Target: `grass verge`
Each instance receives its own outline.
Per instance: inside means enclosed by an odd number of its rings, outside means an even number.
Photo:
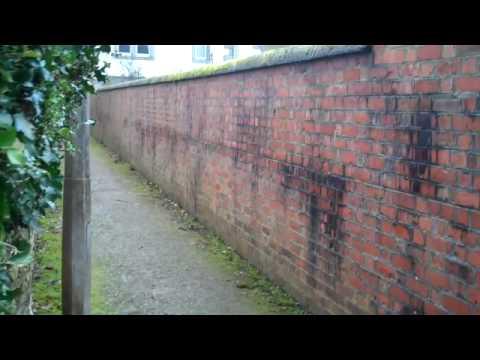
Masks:
[[[57,208],[51,211],[41,219],[42,231],[36,242],[34,255],[35,261],[33,283],[33,311],[35,315],[62,315],[61,287],[62,267],[62,212],[61,201],[59,201]],[[106,302],[103,292],[104,280],[103,272],[100,266],[94,266],[92,269],[92,277],[91,310],[91,314],[108,314],[112,313]]]

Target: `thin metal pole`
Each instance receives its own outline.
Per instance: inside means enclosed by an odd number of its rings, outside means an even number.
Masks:
[[[66,153],[65,160],[64,195],[63,204],[63,235],[62,258],[62,302],[63,314],[74,315],[90,314],[91,276],[91,239],[89,231],[91,208],[89,151],[89,125],[84,124],[89,118],[89,101],[88,96],[81,107],[80,116],[80,123],[73,141],[77,150],[73,153]]]

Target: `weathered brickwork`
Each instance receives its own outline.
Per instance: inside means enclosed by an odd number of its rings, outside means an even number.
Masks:
[[[244,256],[314,311],[319,313],[418,314],[480,314],[480,47],[445,45],[379,45],[366,52],[198,79],[103,91],[92,99],[92,117],[97,120],[94,136],[159,184],[187,209],[214,228]]]

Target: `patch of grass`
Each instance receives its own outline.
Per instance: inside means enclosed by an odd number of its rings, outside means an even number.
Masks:
[[[175,217],[180,224],[179,230],[198,232],[201,236],[198,245],[199,247],[205,250],[209,258],[228,273],[234,275],[236,286],[239,288],[248,290],[247,294],[253,298],[262,313],[268,313],[288,315],[302,315],[307,314],[297,301],[279,286],[275,284],[268,278],[236,253],[234,249],[230,246],[216,233],[202,224],[179,205],[173,201],[169,199],[166,195],[158,186],[147,181],[151,194],[161,200],[163,206],[175,214]]]
[[[62,202],[59,201],[55,210],[50,212],[41,219],[42,232],[39,236],[35,245],[35,251],[34,256],[35,260],[33,286],[33,310],[35,315],[62,315],[61,285],[62,269]],[[110,314],[112,311],[107,304],[103,291],[105,281],[102,270],[100,266],[93,266],[92,271],[91,314]]]
[[[62,241],[61,226],[61,221],[62,211],[61,207],[57,207],[57,209],[50,212],[41,219],[41,223],[43,231],[38,238],[36,243],[34,256],[35,260],[33,284],[33,309],[35,314],[42,315],[58,315],[62,314],[61,290],[61,278],[62,274],[61,269],[61,245]]]
[[[223,239],[213,232],[209,230],[204,230],[203,239],[201,246],[207,249],[210,258],[219,265],[235,276],[235,281],[238,288],[248,290],[248,295],[252,297],[258,305],[261,312],[268,313],[288,315],[304,315],[306,312],[295,299],[279,286],[275,284],[263,274],[236,253],[233,248],[226,244]]]
[[[92,279],[91,302],[91,315],[112,315],[116,313],[113,309],[108,303],[104,291],[107,281],[103,268],[101,264],[95,264],[92,269]]]

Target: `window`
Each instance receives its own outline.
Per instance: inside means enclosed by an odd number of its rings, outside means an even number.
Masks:
[[[114,46],[114,50],[113,55],[119,57],[123,58],[136,59],[140,58],[144,59],[148,58],[153,59],[152,48],[150,45],[118,45]]]
[[[192,50],[192,61],[195,63],[211,63],[212,58],[210,48],[210,46],[206,45],[193,45]]]
[[[227,61],[238,57],[238,46],[236,45],[226,45],[224,46],[225,50],[224,61]]]
[[[136,55],[139,57],[149,57],[151,56],[150,47],[149,45],[137,45],[136,48]]]
[[[123,54],[130,54],[131,50],[131,49],[130,45],[118,45],[118,51]]]

